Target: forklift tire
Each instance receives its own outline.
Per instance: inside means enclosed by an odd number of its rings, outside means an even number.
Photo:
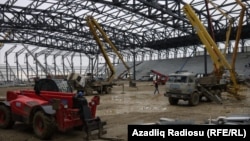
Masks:
[[[50,139],[54,133],[55,129],[54,127],[55,127],[53,123],[52,124],[52,119],[48,116],[43,113],[42,111],[39,111],[35,113],[33,120],[33,129],[36,135],[41,139]]]
[[[177,105],[179,100],[179,99],[171,97],[168,98],[170,105]]]
[[[13,126],[15,123],[12,119],[10,108],[4,105],[0,105],[0,128],[4,129],[8,129],[12,127],[13,127]]]
[[[190,106],[194,106],[199,104],[200,97],[198,93],[197,92],[193,92],[195,93],[192,93],[190,99],[189,100],[189,104]]]

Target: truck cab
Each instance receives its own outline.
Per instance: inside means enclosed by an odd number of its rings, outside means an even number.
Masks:
[[[197,87],[196,80],[196,74],[195,74],[191,72],[184,71],[184,72],[177,71],[177,72],[169,74],[168,79],[168,80],[165,85],[166,87],[166,93],[164,94],[167,98],[168,96],[169,103],[172,105],[176,105],[180,99],[186,101],[188,100],[190,105],[197,105],[199,102],[199,98],[200,96],[197,90],[196,85]]]

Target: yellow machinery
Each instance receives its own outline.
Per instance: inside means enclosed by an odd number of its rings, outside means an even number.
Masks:
[[[121,55],[118,51],[114,45],[110,40],[104,31],[95,19],[91,16],[87,16],[86,19],[87,24],[89,27],[91,33],[92,33],[95,40],[98,45],[103,56],[110,70],[110,74],[106,81],[102,80],[96,81],[86,82],[85,87],[85,92],[89,93],[87,94],[92,94],[92,91],[97,91],[98,93],[102,93],[102,91],[106,92],[107,94],[111,93],[111,89],[114,84],[115,86],[115,83],[113,81],[115,77],[116,73],[116,71],[106,51],[105,50],[104,44],[101,40],[100,37],[104,38],[104,41],[106,41],[114,52],[118,55],[119,59],[122,61],[128,72],[128,74],[130,74],[130,69],[127,65],[123,59]],[[136,85],[132,83],[131,78],[129,75],[130,84],[130,86],[132,86],[131,84]]]
[[[233,56],[233,61],[232,65],[229,64],[225,57],[220,51],[217,46],[217,45],[213,39],[211,37],[204,26],[196,15],[194,11],[190,5],[189,4],[185,4],[187,5],[184,5],[183,9],[186,14],[187,17],[192,25],[195,29],[201,41],[204,45],[208,52],[211,58],[214,63],[215,68],[214,75],[217,79],[217,80],[221,79],[223,73],[227,70],[230,72],[230,78],[232,82],[232,86],[230,88],[229,86],[228,92],[234,96],[235,96],[236,99],[240,100],[241,96],[238,93],[239,89],[239,85],[237,83],[236,77],[237,73],[235,71],[235,66],[234,68],[237,51],[238,45],[235,46]],[[239,40],[240,37],[239,37],[241,29],[241,25],[237,33],[237,39],[235,40]],[[242,21],[243,17],[243,14],[241,14],[240,21]],[[244,6],[242,3],[241,5],[243,8],[244,11]],[[243,23],[241,22],[239,24],[240,25]]]
[[[211,1],[207,0],[207,2],[208,2],[220,12],[223,16],[227,18],[229,23],[228,28],[226,33],[226,37],[225,46],[223,54],[226,55],[226,51],[228,47],[229,43],[229,40],[232,28],[233,21],[231,17],[223,11],[215,4]]]
[[[94,38],[96,41],[103,55],[103,56],[111,71],[111,74],[108,81],[110,82],[113,81],[113,80],[115,76],[115,70],[105,50],[104,46],[99,37],[97,31],[98,30],[99,32],[107,43],[108,43],[111,48],[117,55],[122,62],[125,67],[126,68],[130,84],[130,86],[134,86],[135,85],[132,81],[130,74],[130,68],[123,59],[122,55],[120,54],[115,46],[108,37],[105,32],[94,18],[90,16],[87,16],[86,19],[88,25],[92,34],[93,34]]]
[[[105,50],[103,43],[101,41],[99,35],[98,37],[97,29],[102,34],[105,39],[109,41],[109,40],[105,34],[105,33],[93,17],[89,16],[87,16],[86,19],[88,25],[92,34],[93,34],[94,39],[95,39],[106,62],[109,67],[111,72],[110,76],[107,81],[110,82],[112,82],[115,76],[115,70]]]
[[[232,60],[232,68],[234,71],[235,67],[235,64],[237,56],[238,47],[241,33],[242,32],[242,28],[244,16],[245,10],[246,12],[246,7],[240,0],[236,0],[236,1],[242,8],[240,14],[239,22],[238,24],[238,28],[236,36],[235,43]]]

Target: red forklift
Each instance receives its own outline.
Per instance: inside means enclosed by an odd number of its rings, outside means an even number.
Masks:
[[[5,129],[12,128],[16,122],[20,122],[24,123],[28,125],[32,125],[34,132],[37,137],[41,139],[51,139],[55,131],[65,132],[71,129],[83,130],[86,134],[86,139],[90,139],[92,131],[98,131],[98,136],[100,137],[107,132],[104,130],[104,126],[107,123],[103,121],[96,115],[96,109],[100,102],[100,96],[95,96],[88,102],[84,96],[84,92],[80,91],[74,94],[71,90],[72,88],[66,80],[56,80],[44,78],[45,79],[40,79],[35,82],[34,89],[28,90],[18,90],[8,91],[6,95],[6,99],[0,102],[0,128]],[[76,81],[80,81],[79,77]]]

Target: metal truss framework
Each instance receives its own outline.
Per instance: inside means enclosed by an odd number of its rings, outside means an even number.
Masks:
[[[170,51],[175,53],[181,51],[187,54],[187,49],[196,50],[198,45],[201,44],[193,28],[184,15],[182,8],[185,3],[189,3],[194,9],[207,28],[208,26],[208,19],[210,16],[214,30],[216,42],[221,42],[225,41],[225,34],[228,24],[228,20],[214,7],[209,4],[209,9],[210,15],[208,15],[206,5],[206,0],[31,0],[3,0],[0,4],[0,42],[5,43],[18,43],[27,44],[54,49],[75,52],[83,53],[89,56],[95,56],[101,53],[88,29],[85,19],[87,15],[93,16],[102,26],[119,51],[128,57],[141,53],[142,56],[148,53],[150,57],[154,51],[167,55]],[[233,19],[232,35],[229,40],[235,40],[237,24],[241,8],[234,0],[212,0],[215,4]],[[250,11],[249,9],[250,1],[246,0],[241,0],[246,6],[247,10],[245,14],[241,39],[249,39],[250,25]]]
[[[196,54],[199,47],[202,47],[200,40],[195,34],[195,30],[188,21],[183,12],[182,8],[185,3],[190,4],[194,9],[205,26],[209,28],[209,21],[211,20],[216,42],[223,43],[226,38],[226,33],[229,23],[228,19],[218,11],[218,7],[233,20],[232,28],[231,41],[235,39],[241,7],[237,4],[235,0],[210,0],[210,5],[207,5],[208,0],[31,0],[1,0],[0,5],[0,46],[5,43],[20,43],[24,47],[15,53],[16,67],[11,67],[8,61],[7,56],[12,53],[10,48],[5,54],[5,70],[0,71],[2,77],[4,78],[2,71],[6,74],[8,80],[13,79],[19,79],[24,74],[28,78],[34,75],[39,75],[38,72],[47,71],[56,75],[64,75],[71,71],[77,70],[74,65],[73,57],[77,54],[84,54],[90,58],[90,65],[95,57],[95,64],[98,63],[98,56],[100,52],[98,47],[90,32],[85,19],[86,16],[92,16],[98,21],[119,51],[123,54],[127,61],[130,60],[144,61],[145,56],[149,57],[149,61],[153,59],[153,54],[157,54],[157,59],[176,58],[181,54],[182,57],[189,57]],[[242,49],[244,47],[245,41],[250,39],[250,12],[249,8],[250,0],[242,0],[247,9],[245,14],[241,38]],[[27,52],[28,48],[27,44],[39,47],[46,47],[43,51],[35,52],[36,48]],[[26,66],[22,66],[18,60],[18,55],[25,53]],[[35,69],[29,64],[28,57],[31,55],[36,63]],[[47,56],[53,56],[53,67],[47,64]],[[44,55],[44,66],[35,58]],[[59,67],[56,58],[61,55],[62,68]],[[115,54],[107,48],[110,57],[115,61]],[[65,64],[65,58],[69,65],[69,69]],[[72,57],[69,62],[68,56]],[[228,50],[232,50],[232,45]]]
[[[0,66],[0,82],[5,81],[5,82],[16,81],[16,82],[24,80],[32,81],[33,78],[38,77],[45,77],[49,74],[57,76],[66,76],[71,72],[85,73],[81,71],[87,70],[86,65],[85,68],[80,63],[80,66],[74,65],[74,61],[73,58],[78,57],[81,61],[81,54],[73,52],[67,51],[56,51],[45,49],[38,51],[39,47],[36,47],[32,49],[27,52],[23,54],[25,64],[20,64],[20,55],[27,50],[28,47],[24,46],[23,47],[15,45],[14,45],[7,50],[4,55],[5,66]],[[15,66],[11,66],[9,62],[11,53],[14,53],[14,61],[16,65]],[[49,65],[47,60],[48,56],[52,57],[52,59]],[[41,60],[45,61],[41,62],[37,59],[39,56]],[[58,57],[60,57],[61,62],[58,62]],[[72,68],[68,68],[66,64],[70,64],[68,65]],[[19,50],[15,52],[14,50],[18,48]],[[48,73],[44,72],[45,68]],[[31,61],[31,60],[33,60],[33,66]],[[65,61],[66,59],[67,63]],[[31,57],[33,58],[28,58]]]

